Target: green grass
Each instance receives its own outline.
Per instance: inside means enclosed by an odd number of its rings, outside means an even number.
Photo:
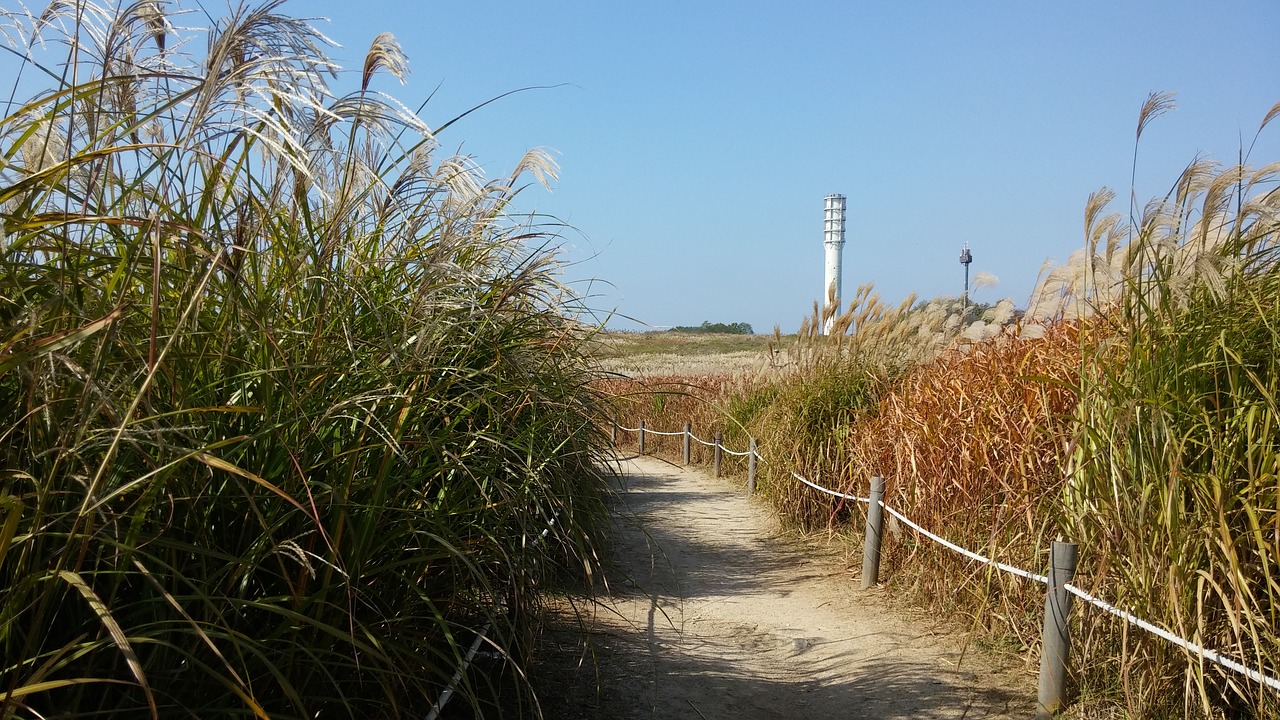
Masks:
[[[696,356],[748,352],[767,352],[771,346],[782,348],[794,342],[794,336],[782,336],[780,344],[770,335],[752,335],[713,333],[694,333],[667,331],[636,333],[612,331],[600,333],[593,344],[593,354],[603,359],[659,354],[671,354],[689,356]]]
[[[743,448],[749,435],[760,439],[765,458],[759,488],[784,515],[800,526],[861,534],[860,513],[846,503],[798,486],[789,476],[793,469],[842,492],[864,494],[873,474],[887,478],[887,501],[914,520],[957,543],[1019,567],[1044,572],[1050,541],[1063,538],[1081,544],[1077,584],[1124,609],[1274,677],[1280,676],[1280,360],[1280,197],[1275,164],[1257,170],[1197,160],[1175,181],[1168,195],[1131,212],[1131,224],[1107,209],[1116,194],[1105,189],[1088,198],[1084,243],[1069,262],[1042,277],[1023,321],[1008,323],[1011,305],[994,306],[983,323],[967,324],[947,301],[885,308],[866,287],[843,314],[815,310],[781,360],[782,371],[743,377],[668,377],[614,388],[623,423],[671,430],[688,420],[702,438],[722,431],[730,447]],[[1094,609],[1076,602],[1072,678],[1084,701],[1071,712],[1080,717],[1275,717],[1280,711],[1276,693]],[[906,531],[886,538],[882,576],[892,588],[934,611],[960,615],[981,637],[1037,651],[1043,604],[1042,587],[986,570]],[[1139,128],[1170,107],[1169,98],[1154,94],[1143,108]],[[647,442],[652,451],[678,458],[679,444],[658,438]],[[815,330],[830,318],[837,331],[823,338]],[[664,403],[646,403],[647,393],[666,393]],[[1261,124],[1280,116],[1280,105]]]
[[[507,178],[484,180],[469,159],[439,155],[435,129],[371,91],[387,75],[403,75],[404,60],[390,35],[373,40],[359,90],[340,98],[327,94],[325,39],[270,2],[231,13],[197,40],[176,35],[198,15],[164,18],[145,2],[116,13],[56,2],[27,31],[23,85],[43,86],[0,121],[6,179],[0,187],[0,519],[0,717],[420,717],[430,707],[481,625],[492,627],[487,645],[518,671],[527,658],[540,588],[564,575],[593,572],[604,509],[600,469],[606,439],[584,329],[568,319],[579,309],[538,226],[508,209],[525,178],[555,175],[547,155],[532,151]],[[482,712],[501,689],[473,672],[454,701]]]
[[[1280,470],[1280,277],[1274,193],[1263,189],[1274,181],[1270,171],[1255,175],[1236,167],[1213,173],[1193,164],[1169,198],[1148,208],[1126,253],[1128,266],[1108,317],[1123,331],[1120,342],[1098,346],[1086,356],[1077,434],[1066,493],[1063,529],[1081,542],[1089,571],[1112,599],[1180,635],[1225,652],[1274,676],[1280,666],[1280,578],[1275,561],[1280,554],[1280,497],[1275,480]],[[1188,698],[1173,697],[1172,709],[1191,703],[1207,712],[1274,714],[1278,709],[1275,697],[1230,672],[1173,651],[1159,639],[1137,636],[1119,656],[1128,673],[1145,677],[1145,689],[1125,684],[1124,694],[1146,712],[1163,712],[1175,687],[1186,686]],[[1164,686],[1149,678],[1178,677]]]

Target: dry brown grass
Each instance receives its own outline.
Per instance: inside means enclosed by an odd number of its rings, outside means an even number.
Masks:
[[[1080,367],[1079,325],[1057,322],[1036,339],[1020,339],[1007,335],[988,342],[950,351],[931,364],[913,370],[882,399],[878,411],[852,426],[845,490],[866,494],[871,475],[886,478],[887,501],[923,526],[997,560],[1038,571],[1044,567],[1048,541],[1055,537],[1057,513],[1045,511],[1045,505],[1055,503],[1063,483]],[[928,542],[916,543],[909,533],[894,533],[899,541],[888,544],[888,565],[899,585],[908,586],[923,603],[963,611],[985,630],[1016,637],[1020,646],[1034,646],[1039,630],[1040,586],[991,571]]]
[[[638,415],[673,430],[688,418],[745,446],[747,434],[759,438],[765,458],[760,489],[783,514],[802,527],[861,535],[862,508],[794,482],[791,470],[844,492],[865,495],[872,475],[888,479],[888,503],[949,540],[1015,566],[1042,573],[1050,540],[1066,537],[1081,544],[1079,584],[1120,606],[1274,676],[1280,659],[1275,608],[1279,607],[1277,491],[1279,404],[1280,193],[1273,190],[1280,164],[1253,170],[1196,160],[1166,195],[1124,215],[1107,210],[1115,195],[1104,188],[1085,207],[1085,243],[1065,265],[1044,272],[1025,318],[1012,324],[1007,304],[983,318],[966,317],[952,302],[884,304],[871,288],[861,288],[847,312],[816,308],[772,372],[698,387],[697,400]],[[1079,607],[1073,675],[1088,696],[1073,717],[1276,717],[1276,694],[1096,610]],[[882,578],[928,607],[969,617],[983,641],[1019,651],[1035,663],[1044,588],[965,559],[891,523]],[[1171,104],[1158,93],[1143,108],[1138,131]]]

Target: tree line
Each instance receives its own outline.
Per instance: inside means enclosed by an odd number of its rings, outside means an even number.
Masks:
[[[749,335],[754,334],[752,326],[748,323],[741,322],[735,323],[712,323],[708,321],[704,321],[698,326],[677,326],[670,329],[673,332],[712,333]]]

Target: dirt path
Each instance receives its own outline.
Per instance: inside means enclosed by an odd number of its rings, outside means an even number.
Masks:
[[[560,672],[559,700],[544,709],[548,718],[701,718],[705,720],[754,720],[758,718],[1025,718],[1034,714],[1034,680],[1017,668],[994,668],[992,659],[969,650],[959,668],[960,644],[928,622],[879,608],[887,598],[881,590],[861,592],[839,553],[789,540],[767,508],[734,492],[730,484],[647,457],[623,461],[623,505],[618,508],[617,574],[611,582],[612,597],[602,598],[589,631],[592,647],[579,669]]]

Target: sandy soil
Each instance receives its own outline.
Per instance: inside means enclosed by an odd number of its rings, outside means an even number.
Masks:
[[[622,493],[616,524],[616,562],[609,596],[600,598],[586,629],[552,623],[541,676],[550,686],[542,707],[547,718],[688,718],[746,720],[761,718],[1024,718],[1034,715],[1034,678],[970,647],[943,625],[896,610],[884,590],[861,591],[841,552],[816,543],[803,543],[786,534],[764,504],[746,499],[729,484],[649,457],[623,460]]]

